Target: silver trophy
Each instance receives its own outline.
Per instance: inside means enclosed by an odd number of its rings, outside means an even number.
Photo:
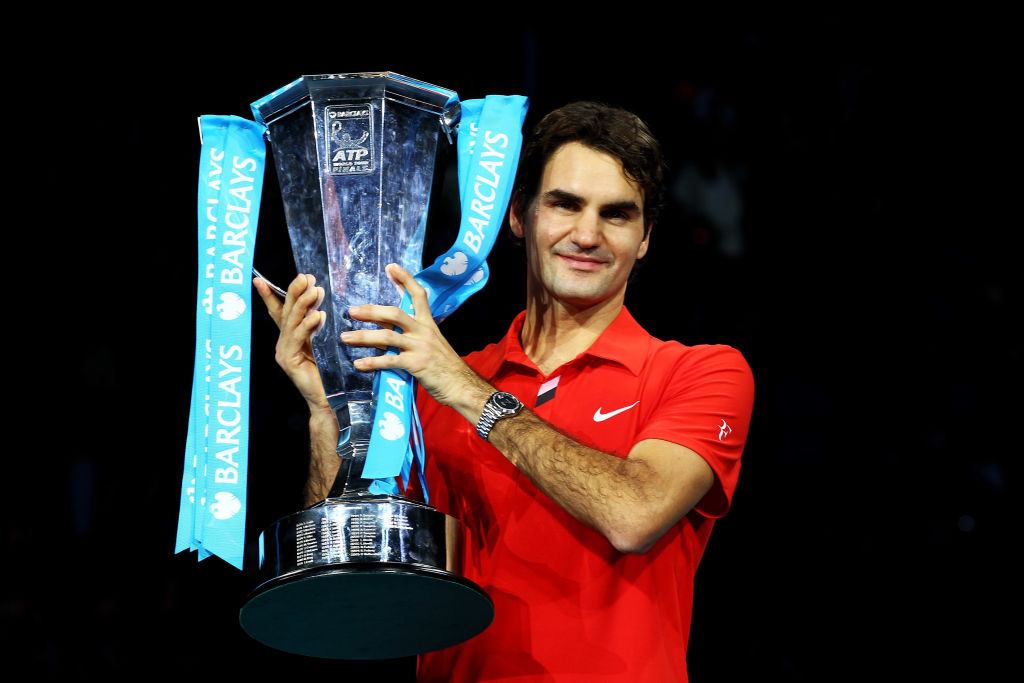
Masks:
[[[400,497],[371,494],[370,481],[361,478],[374,418],[373,375],[353,369],[354,358],[381,352],[340,344],[341,332],[366,325],[346,316],[349,306],[368,303],[399,305],[399,296],[383,269],[394,261],[414,273],[421,270],[423,242],[439,147],[447,143],[460,115],[454,92],[389,72],[306,76],[253,104],[254,116],[267,125],[297,271],[311,273],[325,290],[326,323],[313,339],[314,355],[329,401],[339,420],[341,469],[326,501],[280,519],[260,535],[259,583],[240,611],[240,625],[255,639],[277,649],[309,656],[343,659],[383,659],[422,653],[454,645],[480,633],[493,620],[493,602],[478,586],[454,572],[460,526],[456,520],[423,503]]]

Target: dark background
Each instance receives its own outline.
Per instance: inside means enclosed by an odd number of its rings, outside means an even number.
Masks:
[[[671,167],[669,204],[626,304],[654,335],[688,343],[726,343],[742,349],[756,376],[755,414],[733,509],[717,526],[698,576],[689,661],[693,681],[820,680],[998,674],[1010,636],[1010,503],[1018,484],[1013,429],[1018,422],[1021,343],[1010,327],[1022,309],[1012,222],[995,207],[1015,189],[1004,165],[1019,163],[1006,124],[1007,54],[999,17],[786,16],[764,17],[614,14],[587,18],[548,10],[543,21],[480,24],[428,17],[412,28],[380,23],[333,35],[330,20],[306,28],[264,16],[261,32],[248,40],[230,19],[205,29],[178,19],[158,35],[67,23],[51,46],[64,67],[43,74],[45,99],[17,81],[9,106],[29,103],[39,112],[48,161],[15,200],[10,333],[12,377],[24,377],[16,427],[32,436],[13,448],[4,527],[5,583],[0,599],[4,646],[41,676],[140,671],[363,675],[367,665],[316,662],[273,652],[246,638],[236,618],[252,579],[219,561],[172,555],[191,378],[195,268],[195,192],[199,145],[195,118],[204,113],[249,115],[248,103],[306,73],[391,70],[457,90],[464,100],[497,92],[530,96],[528,125],[555,106],[584,97],[627,107],[646,120],[663,143]],[[248,536],[296,507],[305,470],[304,406],[273,361],[273,326],[260,314],[254,324]],[[499,337],[524,302],[521,253],[502,238],[491,255],[492,282],[442,327],[460,353]],[[273,170],[268,170],[256,265],[282,285],[294,274]],[[61,277],[47,275],[26,255],[57,250]],[[409,676],[412,662],[374,663],[382,681]],[[455,47],[476,38],[479,58],[463,64]],[[439,227],[428,260],[453,239]]]

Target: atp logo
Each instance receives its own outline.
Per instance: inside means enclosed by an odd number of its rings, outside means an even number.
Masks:
[[[326,155],[330,160],[330,174],[335,175],[343,175],[368,173],[374,171],[374,126],[370,108],[364,105],[331,105],[325,108],[324,128],[325,132]]]
[[[443,274],[450,276],[455,276],[460,275],[466,271],[468,264],[468,258],[464,253],[457,251],[450,257],[446,257],[440,268]]]
[[[387,411],[382,419],[378,421],[379,431],[381,437],[391,441],[398,440],[405,434],[405,430],[401,421],[394,413]]]
[[[243,314],[246,309],[245,301],[237,293],[231,292],[226,292],[221,294],[221,302],[217,306],[217,311],[221,319],[227,321],[234,320]]]
[[[223,491],[216,494],[216,500],[210,505],[210,509],[216,519],[221,520],[226,520],[231,518],[241,510],[242,505],[240,500],[233,494],[229,492]]]

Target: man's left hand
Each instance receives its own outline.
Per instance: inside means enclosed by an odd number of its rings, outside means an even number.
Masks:
[[[430,395],[441,404],[453,407],[474,424],[493,388],[473,371],[458,355],[441,333],[431,314],[426,291],[407,270],[396,264],[390,264],[386,269],[389,278],[410,295],[414,312],[412,317],[396,306],[366,305],[350,307],[349,312],[352,318],[381,325],[381,329],[347,331],[340,336],[344,343],[355,346],[372,346],[383,349],[393,347],[399,350],[398,354],[387,354],[354,360],[356,368],[367,372],[397,367],[411,373]]]

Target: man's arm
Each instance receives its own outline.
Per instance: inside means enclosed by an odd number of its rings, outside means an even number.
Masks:
[[[546,494],[570,514],[601,533],[621,552],[645,552],[710,490],[715,478],[709,464],[692,450],[669,442],[652,439],[637,443],[625,459],[584,446],[524,409],[518,415],[499,420],[490,434],[491,443]],[[442,336],[430,314],[425,292],[406,270],[389,265],[389,275],[410,293],[416,314],[412,318],[395,307],[361,306],[350,308],[351,317],[403,329],[403,334],[389,329],[352,331],[341,336],[344,342],[356,345],[399,348],[400,354],[358,359],[355,366],[363,370],[379,370],[390,366],[408,370],[439,403],[450,406],[475,426],[490,394],[497,390],[468,367]]]
[[[290,284],[283,302],[262,279],[255,279],[254,284],[280,332],[276,348],[275,359],[299,390],[306,402],[310,412],[309,426],[311,449],[309,474],[303,496],[305,505],[309,506],[326,498],[335,479],[340,463],[336,450],[339,434],[339,429],[334,411],[329,407],[313,354],[310,339],[317,327],[322,324],[325,314],[317,309],[324,296],[324,289],[315,286],[315,278],[310,275],[299,275]]]
[[[650,549],[659,538],[697,504],[710,489],[715,476],[707,462],[692,450],[677,444],[655,439],[642,440],[632,448],[627,458],[622,458],[587,447],[560,433],[533,413],[524,409],[518,415],[500,420],[490,434],[490,442],[541,490],[577,519],[598,531],[620,552],[643,553]]]

